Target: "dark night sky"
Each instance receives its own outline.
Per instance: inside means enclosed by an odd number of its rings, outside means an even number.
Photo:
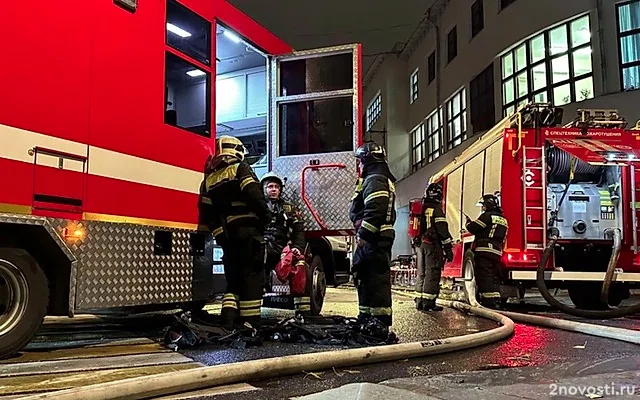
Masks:
[[[227,0],[232,4],[247,14],[298,50],[357,42],[363,43],[364,65],[365,72],[374,58],[370,55],[391,50],[396,42],[405,42],[420,21],[433,0]]]

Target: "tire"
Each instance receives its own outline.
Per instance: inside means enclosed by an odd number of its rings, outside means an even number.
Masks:
[[[472,251],[468,250],[464,253],[463,264],[463,289],[468,303],[473,306],[478,306],[477,295],[477,287],[475,279],[475,272],[474,255]]]
[[[311,314],[314,316],[319,316],[321,312],[323,305],[326,292],[326,277],[324,273],[322,260],[320,256],[316,255],[313,258],[309,268],[307,277],[311,282],[311,289],[310,300]]]
[[[21,350],[33,337],[39,329],[46,314],[49,298],[49,290],[46,276],[37,263],[25,250],[12,248],[0,248],[0,359],[6,358]]]

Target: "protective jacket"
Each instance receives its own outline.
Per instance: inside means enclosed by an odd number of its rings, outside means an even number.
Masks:
[[[439,202],[432,201],[425,199],[423,203],[423,210],[424,210],[421,223],[423,240],[427,243],[437,245],[445,249],[451,249],[453,244],[452,237],[448,228],[448,223],[441,205]]]
[[[200,189],[200,223],[207,225],[211,231],[214,237],[233,231],[235,226],[253,226],[262,230],[271,219],[271,214],[268,208],[259,182],[254,172],[246,161],[242,161],[232,158],[221,160],[214,159],[207,167],[204,180]]]
[[[272,215],[272,219],[265,229],[265,240],[277,245],[279,251],[281,251],[291,239],[292,246],[303,252],[305,247],[304,228],[303,220],[300,211],[290,203],[280,199],[278,200],[268,200],[267,203]]]
[[[503,216],[500,209],[485,211],[476,221],[469,221],[466,225],[466,229],[475,236],[474,245],[474,250],[477,254],[493,258],[500,258],[503,252],[503,248],[508,232],[508,222]]]
[[[356,227],[358,236],[369,243],[384,244],[393,243],[395,236],[394,226],[396,218],[395,203],[395,179],[385,164],[379,163],[368,166],[363,172],[362,177],[358,180],[350,209],[350,218]]]

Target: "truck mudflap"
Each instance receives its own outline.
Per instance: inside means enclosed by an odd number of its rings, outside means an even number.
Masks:
[[[67,244],[64,239],[60,236],[59,231],[51,222],[48,218],[44,217],[20,214],[0,213],[0,223],[41,227],[51,238],[55,244],[59,247],[70,262],[70,272],[68,310],[68,317],[74,317],[77,271],[77,267],[78,261],[72,249]]]

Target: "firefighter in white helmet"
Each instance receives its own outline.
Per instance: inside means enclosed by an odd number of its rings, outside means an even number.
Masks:
[[[205,179],[201,186],[200,207],[200,222],[206,224],[223,250],[223,259],[227,288],[223,299],[221,315],[223,326],[232,330],[237,324],[248,323],[257,328],[260,324],[263,289],[263,267],[265,259],[264,228],[271,218],[260,183],[251,167],[244,159],[246,150],[242,142],[235,137],[221,136],[216,141],[216,154],[208,160],[205,170]]]
[[[304,260],[304,253],[306,245],[304,234],[304,224],[301,212],[292,204],[282,199],[282,191],[284,187],[284,182],[277,174],[270,172],[262,177],[261,182],[266,198],[267,204],[272,215],[272,219],[265,229],[265,240],[267,251],[266,269],[269,277],[271,272],[281,260],[283,250],[288,246],[296,253],[296,257],[299,261],[297,266],[302,268],[301,273],[306,273],[306,264]],[[296,314],[309,315],[311,311],[310,302],[311,279],[306,284],[305,294],[294,296],[294,302]]]

